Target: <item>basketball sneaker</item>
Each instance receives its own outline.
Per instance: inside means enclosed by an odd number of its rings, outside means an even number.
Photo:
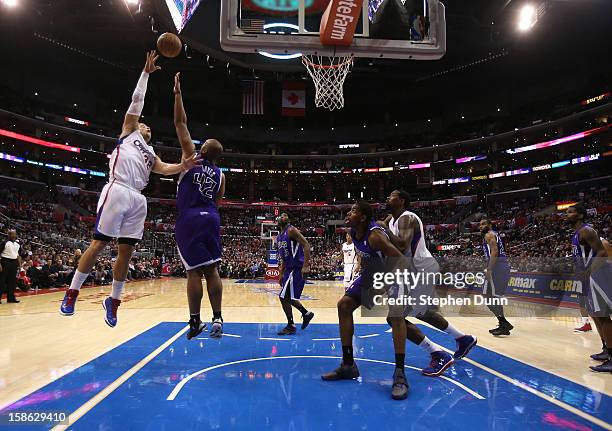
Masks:
[[[510,331],[514,328],[513,325],[509,324],[501,324],[496,328],[493,329],[489,331],[492,335],[496,336],[505,335],[510,335]]]
[[[409,386],[403,369],[396,368],[393,376],[392,395],[392,399],[397,400],[402,400],[407,398]]]
[[[74,314],[75,310],[75,305],[77,298],[79,294],[79,290],[73,289],[68,289],[65,293],[64,298],[60,307],[60,314],[66,316],[70,316]]]
[[[109,296],[103,301],[102,305],[106,312],[105,315],[105,319],[104,319],[108,326],[115,327],[118,321],[117,316],[117,310],[121,303],[121,301],[113,298]]]
[[[457,349],[452,357],[456,360],[459,360],[465,357],[470,351],[477,343],[477,338],[473,336],[469,335],[465,335],[455,340],[457,344]]]
[[[321,378],[326,381],[331,381],[347,379],[353,379],[359,377],[360,375],[359,371],[355,362],[351,365],[347,365],[342,362],[340,366],[336,369],[328,373],[322,375]]]
[[[587,332],[592,331],[592,327],[590,323],[588,322],[579,327],[574,328],[574,331],[577,332]]]
[[[216,319],[213,319],[211,328],[209,333],[211,338],[221,338],[223,333],[223,319],[219,318],[214,318]]]
[[[306,329],[310,322],[314,317],[314,313],[311,311],[310,311],[303,315],[303,321],[301,327],[302,330]]]
[[[277,335],[292,335],[296,334],[296,327],[288,324],[288,325],[278,332]]]
[[[198,336],[198,335],[207,328],[206,324],[198,320],[190,320],[189,323],[190,328],[185,337],[189,340],[193,338]]]
[[[609,359],[597,366],[592,366],[588,367],[593,371],[598,372],[608,373],[612,373],[612,359]]]
[[[590,355],[590,358],[597,361],[601,361],[603,362],[609,359],[609,357],[608,353],[606,349],[603,349],[602,352]]]
[[[431,354],[431,361],[429,367],[423,369],[422,372],[423,375],[428,376],[435,377],[440,375],[449,367],[454,363],[454,358],[449,353],[442,351],[436,351]]]

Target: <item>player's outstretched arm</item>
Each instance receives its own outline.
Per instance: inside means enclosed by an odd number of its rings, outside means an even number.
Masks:
[[[143,110],[147,88],[148,78],[151,73],[162,68],[155,64],[158,58],[158,56],[154,50],[147,52],[145,65],[132,96],[132,101],[125,115],[121,136],[125,136],[135,131],[138,127],[138,122]]]
[[[174,104],[174,123],[176,131],[182,150],[182,159],[189,159],[196,151],[196,149],[191,138],[187,125],[187,118],[183,102],[180,81],[180,72],[175,75],[174,88],[175,101]]]
[[[177,164],[171,164],[163,162],[160,158],[156,156],[156,160],[154,165],[152,171],[158,174],[166,176],[171,176],[191,169],[202,164],[202,160],[200,155],[194,153],[191,157],[182,160],[182,162]]]

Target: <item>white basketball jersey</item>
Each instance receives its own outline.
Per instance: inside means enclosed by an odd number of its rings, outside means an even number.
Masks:
[[[140,132],[137,130],[119,140],[120,141],[111,155],[109,166],[109,182],[114,180],[142,192],[148,183],[151,171],[155,163],[155,155],[153,147],[148,145]]]
[[[423,224],[420,218],[415,213],[408,211],[404,211],[397,220],[392,218],[389,224],[389,228],[394,235],[399,235],[399,219],[405,216],[412,216],[419,222],[419,231],[414,233],[411,243],[404,253],[407,256],[412,258],[416,269],[427,269],[435,261],[426,246]]]
[[[354,244],[349,244],[345,242],[342,247],[343,254],[344,260],[344,265],[353,265],[355,262],[355,251]]]

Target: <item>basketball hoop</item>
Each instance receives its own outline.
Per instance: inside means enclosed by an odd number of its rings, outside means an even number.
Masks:
[[[343,84],[353,65],[353,57],[330,57],[310,55],[302,55],[302,62],[308,71],[314,82],[316,91],[315,103],[316,107],[322,107],[331,110],[344,108]]]

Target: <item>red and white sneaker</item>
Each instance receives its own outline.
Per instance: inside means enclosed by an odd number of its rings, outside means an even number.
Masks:
[[[590,323],[588,322],[579,327],[574,328],[574,331],[577,332],[587,332],[592,331],[592,327]]]

